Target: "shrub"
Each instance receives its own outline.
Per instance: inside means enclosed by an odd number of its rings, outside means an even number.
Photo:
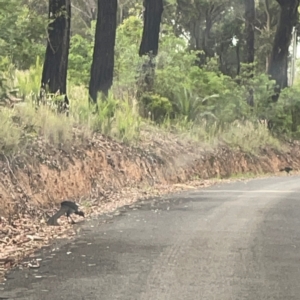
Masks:
[[[146,93],[141,96],[140,103],[140,108],[141,114],[145,119],[145,117],[149,117],[154,121],[158,122],[162,122],[165,117],[171,113],[172,109],[172,105],[169,100],[165,97],[161,97],[160,95],[148,93]]]

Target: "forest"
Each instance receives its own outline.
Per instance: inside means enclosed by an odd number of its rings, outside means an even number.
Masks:
[[[280,140],[300,138],[300,82],[297,75],[297,43],[299,32],[299,0],[81,0],[20,0],[1,0],[0,5],[0,127],[0,153],[11,156],[25,147],[30,140],[41,137],[52,143],[74,143],[74,127],[78,130],[82,139],[87,138],[96,131],[127,143],[136,143],[144,129],[176,133],[204,143],[222,141],[231,146],[253,151],[266,144],[279,147]]]

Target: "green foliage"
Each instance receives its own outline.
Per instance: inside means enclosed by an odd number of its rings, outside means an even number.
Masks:
[[[228,126],[222,133],[220,137],[225,143],[233,148],[240,149],[246,152],[256,154],[254,153],[258,153],[261,147],[267,145],[274,147],[276,149],[280,149],[280,144],[278,140],[271,135],[266,125],[258,122],[249,122],[251,121],[239,122],[235,121]]]
[[[279,100],[271,105],[271,109],[269,108],[270,119],[272,120],[272,130],[278,134],[285,135],[298,139],[300,138],[300,101],[299,97],[300,89],[300,85],[296,85],[293,87],[284,89],[281,93]]]
[[[153,120],[159,122],[163,121],[164,118],[171,113],[172,109],[172,105],[170,101],[166,98],[156,94],[146,93],[141,96],[140,102],[141,110],[141,114],[145,117],[149,117]]]
[[[269,54],[273,25],[270,32],[264,31],[264,23],[256,25],[260,28],[257,62],[254,66],[254,71],[242,63],[240,75],[236,77],[238,62],[238,50],[243,55],[243,22],[235,16],[242,12],[242,4],[235,0],[214,1],[200,0],[194,1],[184,0],[181,14],[173,26],[174,14],[178,8],[178,1],[169,0],[163,17],[158,56],[154,59],[155,67],[154,85],[146,92],[139,94],[143,88],[144,70],[150,58],[138,56],[143,26],[141,15],[141,3],[134,0],[122,2],[122,12],[127,17],[121,21],[121,13],[118,17],[120,24],[117,29],[115,52],[114,84],[107,100],[99,100],[97,107],[89,107],[87,86],[89,81],[93,50],[95,27],[95,22],[84,19],[79,24],[86,24],[87,28],[77,25],[72,28],[71,47],[69,53],[68,76],[68,93],[71,103],[69,119],[58,115],[55,110],[59,98],[46,98],[47,106],[39,108],[36,114],[34,104],[38,99],[46,40],[46,30],[47,16],[41,15],[33,5],[18,5],[16,0],[3,0],[0,4],[0,27],[7,29],[0,32],[0,72],[0,91],[2,98],[17,85],[20,95],[26,99],[26,106],[16,108],[8,114],[3,128],[13,128],[12,133],[0,136],[0,144],[5,151],[15,151],[24,144],[24,132],[27,140],[39,134],[52,143],[72,141],[72,130],[75,125],[85,129],[87,134],[94,132],[100,132],[126,142],[131,142],[138,139],[142,124],[153,124],[152,121],[162,127],[204,142],[211,143],[222,140],[233,147],[240,147],[246,151],[257,151],[262,144],[277,145],[267,128],[257,123],[258,119],[272,120],[273,132],[298,137],[300,122],[299,118],[300,106],[297,95],[300,91],[299,87],[284,90],[277,103],[270,103],[274,85],[262,71],[265,67],[265,56]],[[214,20],[205,47],[203,39],[206,24],[204,12],[209,12]],[[254,107],[250,107],[246,101],[251,89],[254,94]],[[199,66],[199,58],[206,56],[206,64]],[[21,120],[17,124],[14,120],[16,116]],[[268,41],[268,45],[263,47],[263,41]],[[232,39],[237,41],[239,49]],[[260,7],[259,15],[263,15]]]
[[[197,52],[187,51],[185,42],[182,38],[175,37],[172,33],[165,37],[162,37],[160,52],[157,58],[157,65],[154,92],[162,97],[166,97],[172,104],[172,111],[170,115],[179,118],[183,118],[188,122],[192,121],[199,124],[204,121],[222,128],[237,120],[254,120],[270,117],[270,99],[274,90],[274,82],[269,80],[267,75],[259,73],[254,73],[254,76],[250,76],[249,66],[242,65],[241,75],[233,79],[216,70],[216,61],[212,59],[207,65],[201,68],[195,65],[197,58]],[[255,107],[250,107],[246,101],[249,96],[249,90],[253,90]]]
[[[79,35],[74,35],[71,40],[71,46],[69,56],[69,65],[68,76],[71,81],[78,85],[83,84],[87,85],[89,81],[89,77],[90,73],[89,74],[91,64],[93,47],[92,43],[88,41]]]
[[[42,72],[42,65],[40,59],[40,57],[37,57],[34,65],[31,65],[29,69],[25,71],[21,71],[17,70],[15,72],[16,85],[18,86],[20,94],[21,95],[27,98],[36,102],[39,95],[40,89],[41,80]]]
[[[97,107],[93,107],[92,109],[94,112],[91,116],[89,113],[89,118],[90,128],[95,131],[114,137],[119,140],[126,142],[130,142],[138,138],[140,125],[140,118],[137,113],[133,111],[132,106],[129,102],[129,100],[125,101],[116,100],[110,92],[108,97],[104,100],[102,99],[98,100]]]
[[[100,96],[97,105],[97,109],[95,106],[94,111],[95,109],[94,116],[92,125],[92,129],[107,135],[111,132],[114,118],[114,113],[116,109],[117,105],[117,101],[115,100],[111,94],[110,94],[108,98],[106,100],[102,100]]]
[[[71,82],[77,85],[82,85],[80,84],[88,85],[91,65],[93,53],[94,37],[95,31],[95,22],[92,22],[91,28],[86,31],[86,35],[84,37],[78,34],[72,35],[70,43],[69,59],[68,70],[68,77]]]
[[[13,50],[13,61],[18,69],[26,69],[34,64],[37,56],[44,57],[45,52],[47,20],[33,11],[30,10],[25,6],[18,17],[16,23],[17,31],[19,34],[16,38],[17,42]]]
[[[185,120],[190,121],[197,123],[201,122],[203,120],[209,121],[210,120],[214,122],[217,118],[214,113],[215,102],[213,98],[219,98],[219,94],[214,94],[210,96],[203,98],[197,96],[186,89],[183,89],[182,92],[178,96],[178,101],[174,104],[176,105],[175,110],[179,116],[183,116]]]
[[[10,89],[8,85],[7,84],[7,79],[4,77],[0,77],[0,103],[4,101],[7,97],[7,93],[8,94]]]
[[[1,0],[0,19],[0,28],[3,28],[0,32],[0,53],[2,59],[6,57],[19,69],[25,69],[35,62],[37,56],[43,56],[45,51],[45,46],[44,46],[46,38],[45,31],[47,19],[44,18],[26,6],[21,6],[17,0]]]
[[[117,29],[115,51],[115,67],[114,71],[115,81],[114,88],[123,90],[130,89],[130,85],[134,88],[137,76],[136,72],[141,65],[142,58],[141,60],[137,54],[142,32],[142,21],[138,17],[132,16],[125,20]],[[88,85],[90,73],[90,68],[92,60],[94,42],[95,22],[92,22],[91,28],[87,30],[85,36],[75,34],[71,39],[71,45],[69,55],[68,77],[71,82],[77,85],[83,84]]]
[[[18,147],[21,140],[21,137],[22,133],[17,126],[16,127],[12,119],[13,113],[11,110],[5,108],[0,110],[0,124],[1,128],[0,135],[0,153],[5,155],[14,154],[18,151]]]
[[[142,123],[142,120],[137,111],[134,110],[132,105],[129,99],[123,101],[119,101],[117,108],[115,112],[115,128],[112,132],[115,138],[124,142],[129,143],[138,140]]]
[[[139,18],[131,15],[128,19],[124,20],[122,24],[118,28],[116,34],[115,57],[115,65],[114,74],[115,80],[114,87],[123,90],[129,90],[134,87],[136,81],[141,68],[143,59],[139,58],[138,54],[139,44],[141,39],[142,33],[142,22]]]

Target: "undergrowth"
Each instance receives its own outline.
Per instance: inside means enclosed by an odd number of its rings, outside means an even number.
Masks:
[[[167,115],[159,125],[150,119],[141,118],[137,108],[137,100],[131,97],[129,93],[123,93],[121,100],[116,99],[112,90],[106,101],[98,101],[98,111],[87,102],[87,89],[82,86],[69,85],[69,96],[71,100],[70,113],[68,117],[46,106],[36,106],[36,100],[38,96],[41,70],[39,64],[25,72],[17,71],[11,77],[14,85],[18,86],[20,95],[24,96],[24,101],[12,108],[1,108],[0,113],[0,153],[7,155],[12,155],[23,150],[34,138],[41,137],[47,142],[53,144],[76,144],[74,137],[74,128],[79,128],[83,139],[88,139],[95,131],[112,137],[120,141],[128,143],[136,143],[143,138],[143,130],[151,131],[154,139],[156,130],[162,130],[166,133],[176,134],[180,139],[182,135],[186,139],[200,142],[213,147],[223,142],[235,149],[239,149],[251,153],[257,153],[261,147],[268,145],[280,149],[280,142],[272,136],[264,124],[257,122],[237,120],[230,123],[207,120],[203,119],[196,121],[188,117],[188,111],[185,116],[171,119]],[[185,106],[183,97],[181,104]],[[195,113],[193,108],[191,113]]]
[[[300,104],[299,95],[300,85],[283,90],[278,101],[274,103],[270,99],[274,91],[274,82],[261,72],[257,62],[250,66],[241,64],[238,76],[225,75],[221,72],[216,58],[212,58],[204,65],[195,64],[201,55],[198,51],[191,51],[186,39],[175,34],[172,26],[164,25],[164,32],[160,37],[158,56],[154,58],[137,56],[142,35],[142,20],[137,16],[131,15],[118,26],[116,36],[114,73],[113,86],[106,101],[98,100],[97,109],[88,103],[88,93],[87,89],[94,46],[95,20],[83,35],[77,33],[71,36],[68,70],[68,96],[70,100],[69,117],[56,113],[61,98],[54,95],[47,95],[43,100],[45,105],[40,105],[40,86],[42,70],[42,62],[39,58],[44,52],[44,44],[33,48],[26,37],[24,28],[32,29],[36,27],[31,21],[37,20],[41,31],[36,32],[38,41],[44,41],[39,19],[20,18],[22,21],[13,33],[18,39],[22,37],[26,42],[14,50],[13,61],[8,51],[0,55],[0,105],[4,105],[0,110],[0,154],[11,155],[24,150],[33,139],[42,138],[49,143],[71,145],[90,138],[96,132],[104,134],[126,143],[137,144],[146,137],[154,139],[157,134],[162,133],[183,140],[195,141],[202,146],[215,147],[223,142],[233,148],[252,153],[258,153],[261,147],[270,146],[278,149],[282,147],[276,137],[300,138]],[[17,90],[18,97],[24,100],[12,108],[7,108],[7,95]],[[250,107],[247,102],[250,90],[253,91],[254,105]],[[271,120],[271,132],[262,121]],[[26,16],[31,12],[26,10],[22,14]],[[14,12],[14,6],[10,6],[10,12]]]
[[[83,40],[75,35],[70,52],[70,66],[68,82],[68,97],[70,101],[69,117],[57,113],[58,97],[47,97],[45,105],[38,105],[42,68],[39,58],[28,70],[21,71],[13,67],[7,67],[0,78],[7,77],[7,87],[11,90],[18,87],[18,94],[24,101],[12,108],[1,108],[0,126],[5,129],[0,132],[0,153],[11,155],[24,150],[33,138],[42,137],[47,143],[71,145],[89,138],[96,132],[110,136],[122,142],[136,144],[144,138],[145,131],[151,134],[154,140],[158,130],[175,135],[180,139],[189,139],[214,148],[220,143],[225,143],[231,147],[251,153],[258,153],[260,148],[267,145],[280,149],[280,143],[265,126],[257,120],[272,119],[274,128],[281,134],[293,131],[294,135],[298,134],[298,98],[291,90],[273,106],[268,103],[275,84],[263,74],[256,74],[251,78],[242,70],[239,80],[243,84],[238,84],[236,80],[222,74],[214,69],[214,62],[201,68],[195,65],[198,53],[186,50],[186,42],[171,32],[161,38],[159,54],[156,58],[155,77],[151,91],[145,91],[143,86],[144,78],[143,67],[150,64],[146,59],[137,56],[141,30],[129,30],[137,27],[135,22],[141,22],[134,17],[130,17],[117,30],[114,83],[106,101],[98,100],[97,109],[89,104],[87,84],[90,65],[92,40]],[[249,94],[249,87],[255,91],[255,107],[250,107],[245,100]],[[81,139],[75,138],[74,127],[81,132]],[[88,49],[88,56],[77,55]]]

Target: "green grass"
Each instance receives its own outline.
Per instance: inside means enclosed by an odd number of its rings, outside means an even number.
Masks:
[[[31,139],[38,136],[43,138],[51,144],[74,144],[73,127],[80,128],[83,138],[89,138],[93,132],[99,132],[126,143],[138,143],[144,128],[154,128],[152,137],[155,138],[155,131],[175,134],[178,138],[191,140],[213,148],[220,143],[225,143],[234,149],[238,149],[253,154],[258,153],[260,148],[267,145],[277,149],[281,149],[280,142],[270,134],[269,130],[262,124],[248,121],[244,122],[236,121],[230,124],[220,125],[217,121],[209,123],[198,119],[197,123],[190,121],[188,117],[182,117],[171,121],[168,117],[159,125],[154,124],[151,120],[143,119],[139,116],[136,99],[128,93],[124,92],[119,100],[114,97],[114,92],[110,93],[107,101],[98,101],[98,112],[87,102],[88,91],[85,87],[68,85],[68,95],[71,101],[69,118],[57,113],[52,109],[42,106],[36,109],[35,102],[39,92],[41,68],[38,60],[36,66],[25,72],[17,71],[11,77],[13,81],[12,85],[18,86],[20,93],[26,101],[13,109],[1,108],[0,113],[0,153],[11,155],[22,150]],[[115,94],[120,95],[120,89]]]
[[[22,132],[20,128],[14,123],[12,118],[14,114],[12,113],[14,112],[6,108],[2,108],[1,110],[0,108],[0,124],[1,128],[0,133],[0,153],[6,155],[13,153],[12,154],[18,152],[22,139]]]
[[[280,150],[281,146],[279,141],[271,135],[267,127],[262,124],[258,123],[247,121],[245,122],[235,122],[226,128],[220,137],[226,144],[235,149],[240,149],[246,152],[254,154],[259,152],[259,148],[266,146],[271,146],[276,149]]]
[[[272,136],[272,135],[266,126],[258,122],[254,123],[249,121],[242,122],[240,121],[236,121],[232,123],[221,126],[216,122],[208,123],[204,121],[200,122],[196,125],[192,122],[188,122],[183,119],[177,120],[174,123],[167,119],[162,126],[166,130],[172,131],[196,141],[204,143],[212,147],[214,147],[223,142],[230,147],[237,150],[241,150],[248,153],[257,154],[262,147],[269,146],[278,150],[282,150],[282,147],[278,139]]]

